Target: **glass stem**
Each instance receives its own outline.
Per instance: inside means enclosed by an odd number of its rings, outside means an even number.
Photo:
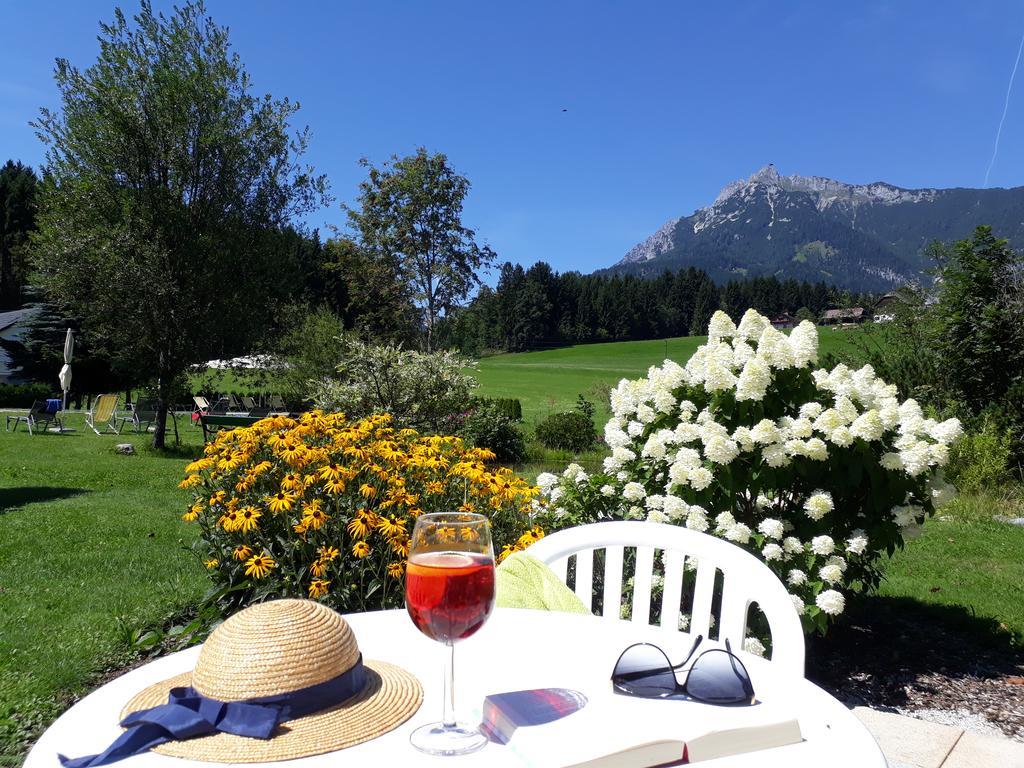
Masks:
[[[454,642],[449,642],[447,650],[448,652],[445,657],[443,710],[442,724],[446,728],[452,728],[456,727],[455,708],[454,675]]]

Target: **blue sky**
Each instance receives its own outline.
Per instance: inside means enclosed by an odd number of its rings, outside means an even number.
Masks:
[[[272,2],[268,0],[208,0],[210,14],[227,27],[258,91],[301,101],[300,121],[312,129],[311,161],[330,178],[336,204],[309,217],[312,227],[344,222],[337,202],[353,200],[363,174],[356,161],[412,152],[419,144],[444,153],[473,183],[464,219],[502,258],[527,264],[543,259],[560,269],[590,270],[609,265],[667,220],[709,203],[724,184],[773,161],[781,172],[822,175],[852,182],[888,181],[903,186],[982,186],[1024,22],[1022,2],[674,2]],[[97,22],[111,19],[114,3],[56,0],[40,3],[0,0],[4,45],[0,47],[0,163],[9,156],[37,165],[44,152],[27,124],[42,106],[56,106],[52,60],[61,55],[84,67],[95,59]],[[1024,186],[1024,72],[1019,72],[989,186]]]

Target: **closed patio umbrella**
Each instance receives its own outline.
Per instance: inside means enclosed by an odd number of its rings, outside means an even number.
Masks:
[[[67,394],[70,388],[72,377],[71,362],[74,349],[74,335],[72,330],[68,327],[64,347],[64,364],[59,373],[59,379],[63,392],[63,398],[62,409],[66,410]]]

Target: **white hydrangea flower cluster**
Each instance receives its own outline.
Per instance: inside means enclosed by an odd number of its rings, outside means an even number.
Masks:
[[[819,614],[835,616],[846,606],[842,590],[850,582],[877,579],[878,571],[872,564],[891,542],[902,543],[933,510],[950,499],[953,489],[942,480],[940,468],[947,462],[950,445],[963,433],[959,421],[928,419],[914,400],[899,401],[896,388],[879,379],[871,367],[818,369],[818,329],[804,320],[788,334],[774,328],[766,317],[750,309],[737,324],[721,311],[712,316],[706,341],[683,366],[670,360],[649,369],[646,378],[621,381],[610,394],[612,416],[603,430],[609,453],[589,495],[580,489],[591,480],[579,466],[571,465],[561,477],[546,473],[536,480],[550,506],[565,503],[559,490],[592,505],[588,518],[620,517],[676,524],[723,538],[758,554],[790,587],[797,611],[812,620]]]

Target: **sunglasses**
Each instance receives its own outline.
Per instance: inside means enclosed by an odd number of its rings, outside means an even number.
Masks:
[[[612,676],[612,685],[617,692],[645,698],[665,698],[679,696],[708,704],[727,705],[755,702],[753,688],[745,666],[732,652],[729,640],[725,641],[726,649],[710,649],[697,656],[687,673],[685,681],[680,685],[675,673],[685,666],[693,656],[703,639],[703,635],[698,635],[685,659],[678,664],[672,665],[666,653],[660,647],[647,643],[633,644],[623,651],[615,665]]]

